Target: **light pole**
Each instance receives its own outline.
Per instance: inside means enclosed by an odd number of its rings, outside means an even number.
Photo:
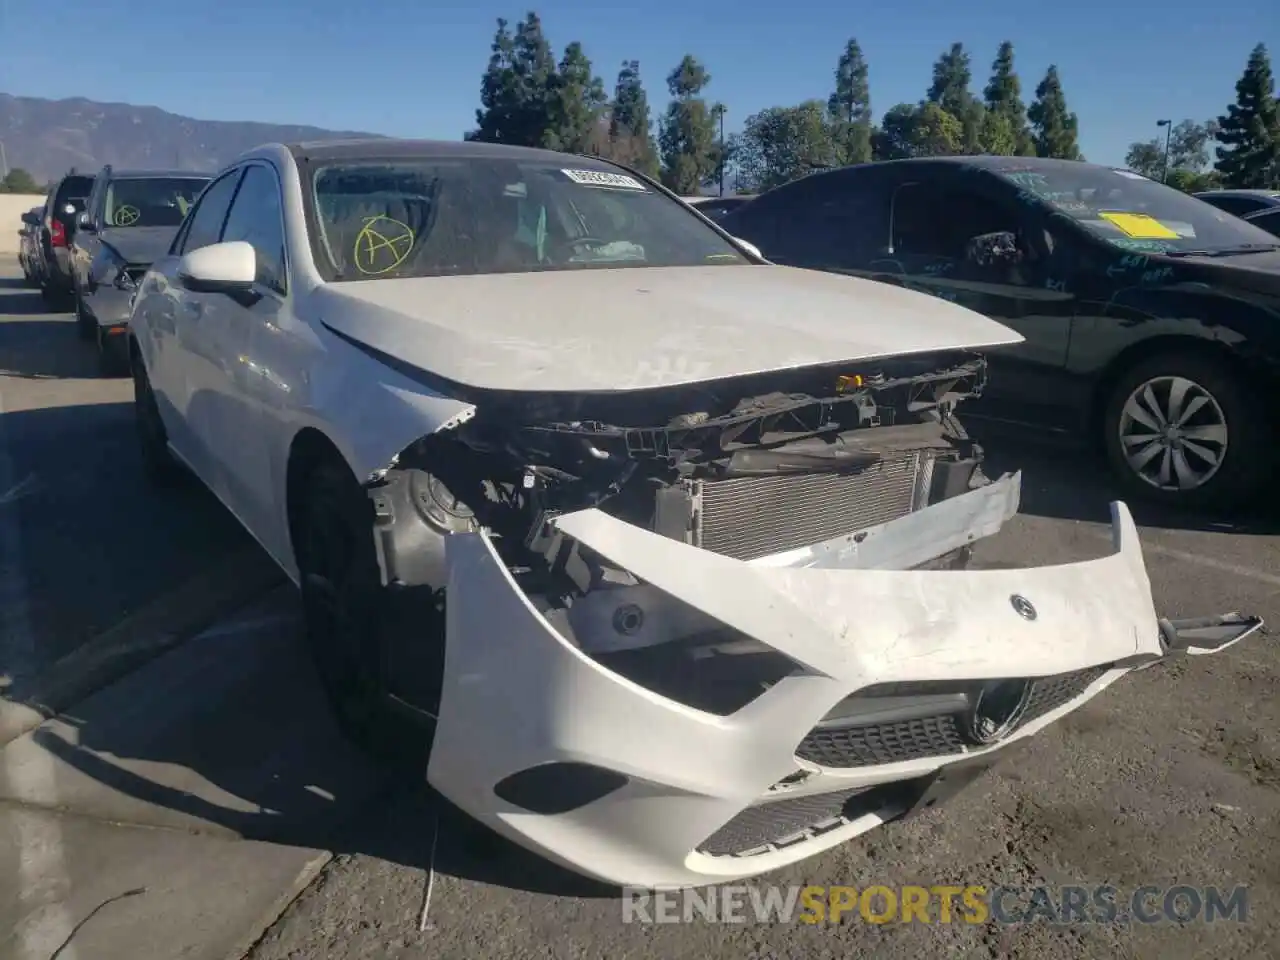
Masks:
[[[724,197],[726,159],[725,154],[724,119],[726,109],[722,103],[718,109],[719,117],[720,158],[719,171],[719,196]]]
[[[1170,142],[1172,125],[1169,119],[1157,120],[1157,128],[1162,127],[1166,129],[1166,142],[1163,161],[1163,166],[1162,183],[1167,183],[1167,179],[1169,167],[1170,151]]]
[[[0,139],[0,179],[6,178],[8,174],[7,160],[5,150],[4,142]]]

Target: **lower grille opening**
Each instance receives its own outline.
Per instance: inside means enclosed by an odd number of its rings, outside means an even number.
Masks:
[[[747,808],[730,820],[697,848],[697,852],[712,856],[753,856],[801,843],[846,825],[867,814],[909,806],[918,794],[924,778],[869,787],[859,787],[841,791],[782,799]]]
[[[974,738],[968,720],[981,684],[892,685],[861,691],[837,707],[833,714],[852,712],[851,704],[856,700],[858,712],[878,712],[883,715],[874,722],[855,724],[830,717],[809,732],[797,749],[796,757],[824,767],[847,769],[962,754],[994,745]],[[1079,697],[1111,668],[1107,665],[1031,680],[1024,706],[1016,723],[1007,731],[1006,735]],[[942,710],[929,705],[944,702]]]

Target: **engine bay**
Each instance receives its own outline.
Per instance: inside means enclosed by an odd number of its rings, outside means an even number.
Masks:
[[[638,580],[626,570],[560,531],[554,521],[563,514],[593,508],[647,531],[746,562],[869,529],[971,489],[982,454],[954,416],[957,404],[982,392],[986,360],[967,353],[888,360],[850,373],[847,366],[803,370],[683,388],[594,396],[497,397],[459,427],[417,440],[369,486],[379,564],[388,593],[388,626],[407,636],[443,629],[448,536],[484,531],[516,584],[563,637],[613,670],[701,709],[730,712],[795,665]],[[425,670],[406,662],[395,674],[439,676],[438,663]],[[413,701],[434,703],[435,691],[416,691]],[[423,643],[424,656],[442,656],[442,647]]]
[[[486,528],[512,570],[524,576],[564,576],[564,560],[549,521],[559,514],[594,507],[654,532],[696,543],[694,497],[753,479],[783,486],[816,477],[853,477],[909,457],[927,456],[934,479],[946,486],[947,465],[974,463],[981,456],[954,416],[956,405],[981,393],[987,368],[983,357],[963,353],[892,359],[849,373],[848,365],[776,373],[688,387],[592,396],[512,395],[479,406],[475,416],[452,431],[423,438],[405,450],[372,487],[385,581],[442,585],[443,547],[431,548],[429,538]],[[580,591],[590,588],[577,576],[570,576]],[[935,491],[926,491],[925,503],[939,498]]]

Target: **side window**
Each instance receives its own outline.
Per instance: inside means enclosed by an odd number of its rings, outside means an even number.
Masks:
[[[1250,218],[1249,222],[1255,226],[1267,231],[1280,238],[1280,207],[1266,213]]]
[[[954,184],[948,178],[935,181],[905,183],[895,192],[892,213],[893,258],[907,275],[926,274],[990,282],[1027,284],[1032,249],[1023,235],[1023,219],[1014,205],[1002,203],[962,183]]]
[[[1210,202],[1216,207],[1237,216],[1242,216],[1262,208],[1263,203],[1252,199],[1239,197],[1215,197]]]
[[[203,194],[192,216],[188,218],[183,229],[185,235],[179,238],[181,245],[176,247],[177,251],[184,254],[219,242],[223,226],[241,171],[237,168],[213,183]]]
[[[826,178],[825,189],[810,192],[797,203],[790,215],[783,219],[778,238],[779,258],[800,266],[835,269],[857,269],[865,267],[888,247],[888,219],[889,193],[877,181],[847,178]]]
[[[254,247],[257,258],[257,282],[283,295],[286,291],[286,264],[280,201],[280,193],[275,174],[267,167],[256,164],[247,168],[239,190],[231,207],[222,236],[223,241],[246,241]]]

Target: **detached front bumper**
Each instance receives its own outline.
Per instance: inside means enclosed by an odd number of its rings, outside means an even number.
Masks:
[[[1261,622],[1243,619],[1172,623],[1157,618],[1135,525],[1124,504],[1112,504],[1114,553],[1099,560],[1030,569],[954,571],[913,569],[998,531],[1017,512],[1020,474],[1009,477],[856,535],[752,562],[737,561],[644,531],[593,509],[558,518],[559,530],[632,572],[645,585],[587,594],[587,601],[609,604],[613,617],[578,619],[577,637],[594,628],[592,643],[576,645],[521,591],[482,533],[447,538],[449,572],[444,693],[427,777],[443,795],[488,826],[553,861],[610,883],[650,887],[693,886],[756,875],[813,855],[930,803],[971,779],[1005,750],[1087,701],[1127,672],[1179,652],[1212,652],[1251,633]],[[643,622],[668,624],[680,618],[713,622],[762,644],[793,668],[739,708],[719,714],[680,702],[601,664],[609,625],[634,643]]]

